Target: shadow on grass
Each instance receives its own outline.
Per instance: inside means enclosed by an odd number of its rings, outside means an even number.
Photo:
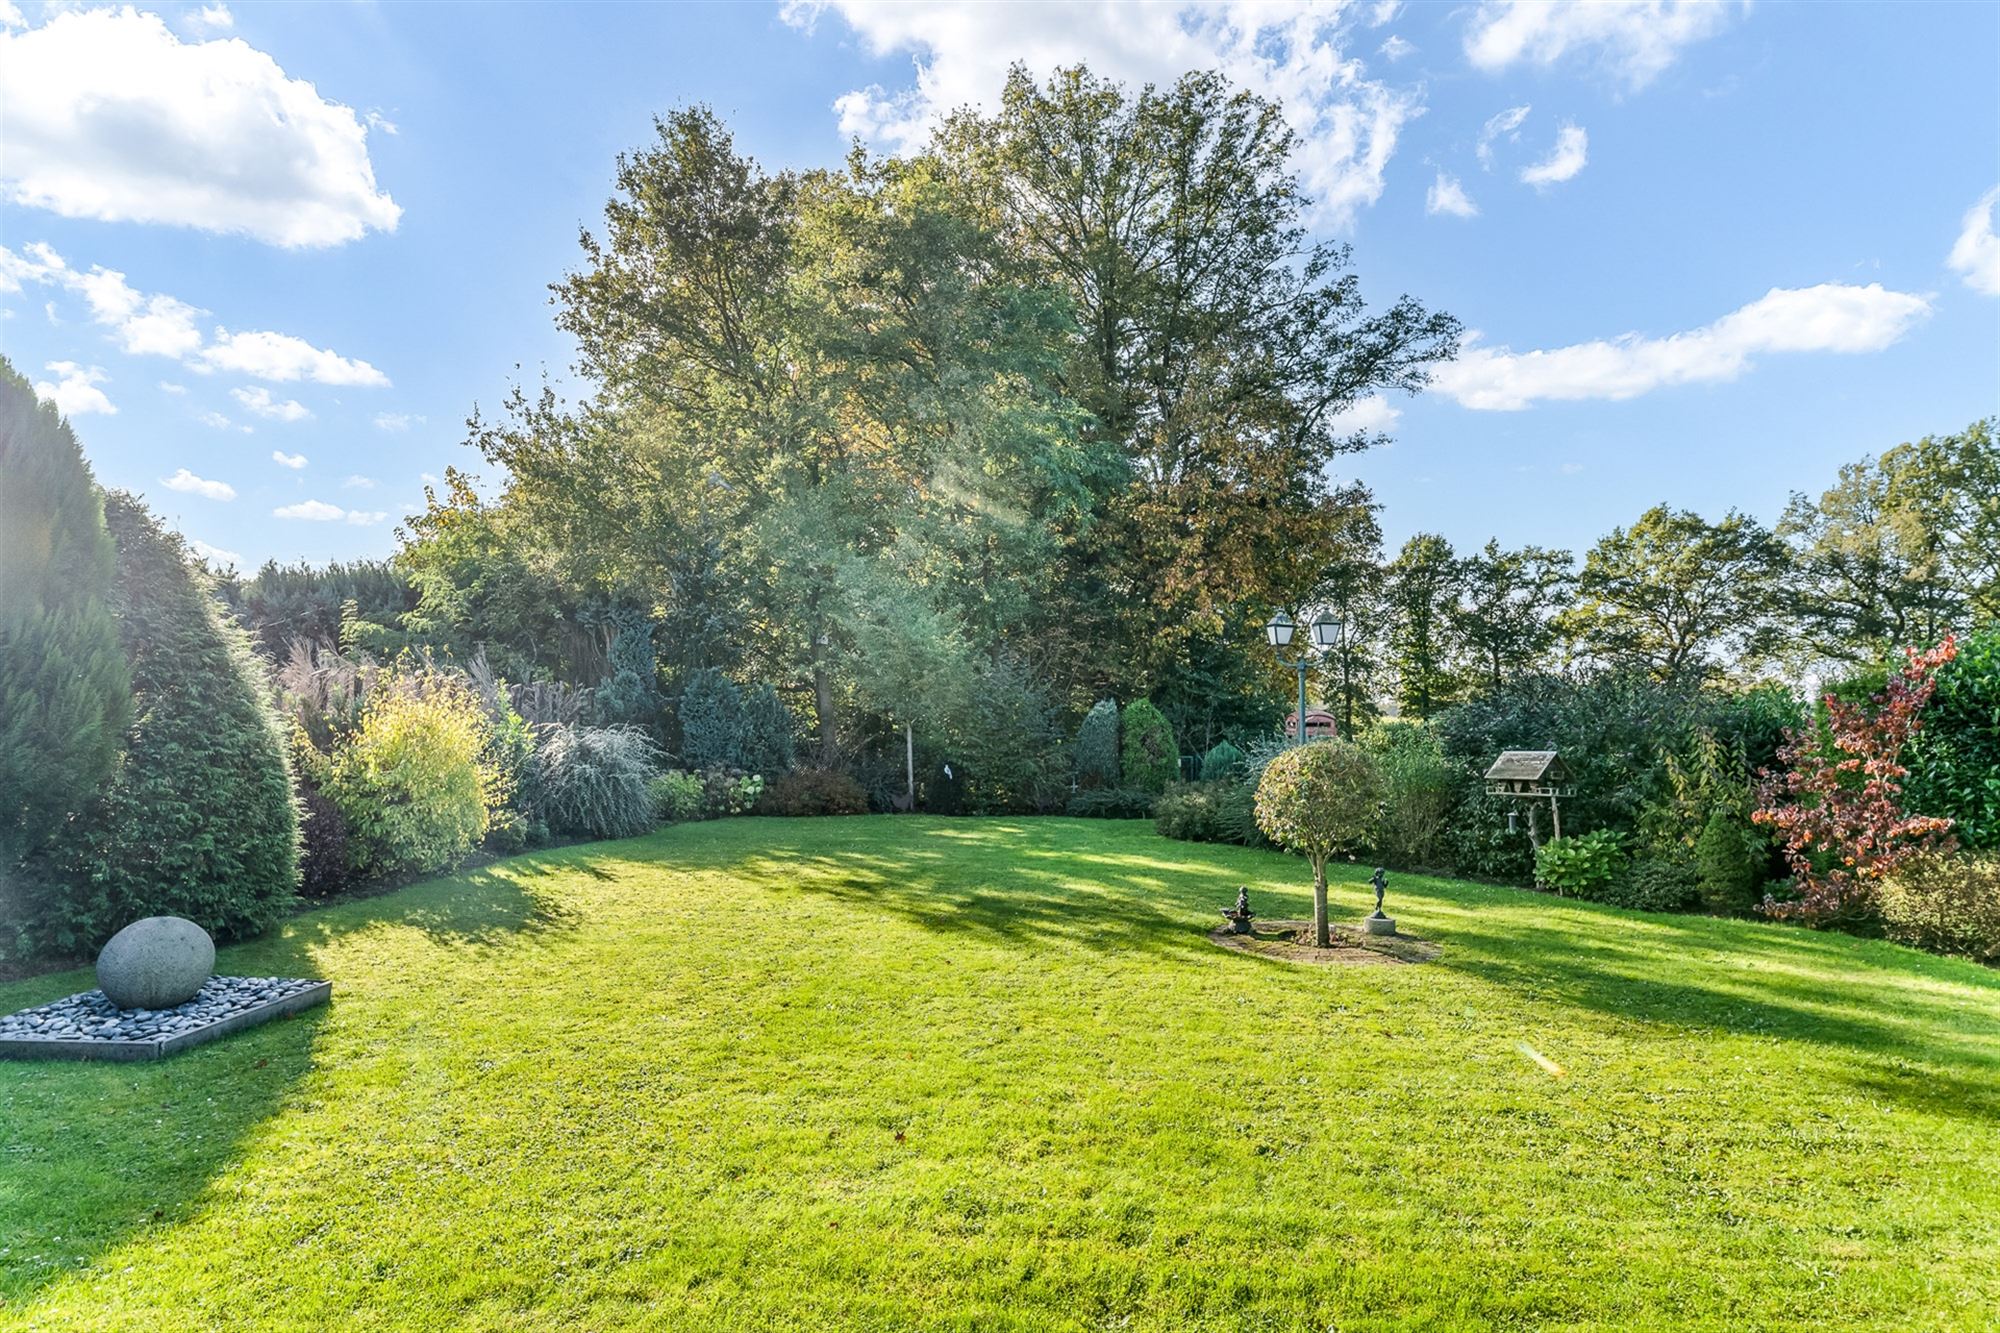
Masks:
[[[169,1227],[199,1212],[213,1182],[241,1160],[260,1126],[288,1107],[312,1067],[314,1041],[329,1011],[316,1008],[156,1062],[129,1064],[51,1061],[0,1061],[0,1308],[15,1308],[48,1285],[153,1227]],[[613,876],[603,857],[569,850],[522,858],[367,899],[351,900],[293,919],[276,933],[220,949],[216,969],[227,974],[312,976],[320,948],[352,933],[385,926],[415,928],[448,947],[472,947],[575,927],[577,914],[536,881],[546,871]],[[85,969],[0,986],[0,1013],[90,988],[95,981]]]

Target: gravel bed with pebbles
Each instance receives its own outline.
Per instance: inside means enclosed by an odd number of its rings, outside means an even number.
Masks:
[[[244,1012],[305,992],[323,983],[309,978],[212,976],[192,998],[170,1009],[120,1009],[98,988],[0,1017],[0,1040],[37,1039],[114,1042],[154,1042],[204,1028]]]

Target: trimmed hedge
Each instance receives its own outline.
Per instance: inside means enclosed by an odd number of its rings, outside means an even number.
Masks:
[[[1114,788],[1076,793],[1066,804],[1064,813],[1072,817],[1118,819],[1143,819],[1152,817],[1156,797],[1154,793],[1128,788]]]
[[[1159,794],[1180,777],[1178,748],[1173,730],[1165,716],[1149,700],[1139,699],[1126,705],[1121,716],[1122,743],[1120,753],[1125,786]]]
[[[113,491],[105,497],[106,521],[117,550],[118,584],[113,602],[133,684],[133,714],[123,762],[93,808],[73,824],[67,892],[36,925],[44,947],[67,954],[90,949],[140,916],[167,914],[190,918],[221,940],[256,934],[280,920],[295,901],[299,882],[299,820],[286,746],[261,666],[244,631],[226,622],[179,536],[166,530],[135,497]]]
[[[769,782],[755,804],[755,813],[783,816],[833,816],[866,814],[869,807],[867,793],[852,776],[836,770],[806,769],[786,773]]]
[[[1076,736],[1074,755],[1077,782],[1084,790],[1115,789],[1121,786],[1121,768],[1119,746],[1119,709],[1114,699],[1097,701],[1085,716]]]
[[[90,803],[114,772],[131,710],[131,680],[112,607],[117,566],[102,499],[73,433],[54,407],[40,402],[27,380],[0,357],[0,924],[60,914],[59,904],[39,901],[45,893],[63,893],[44,858],[73,813]]]

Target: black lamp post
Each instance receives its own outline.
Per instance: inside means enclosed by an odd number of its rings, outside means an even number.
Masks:
[[[1306,674],[1312,659],[1311,650],[1302,644],[1297,660],[1287,661],[1281,651],[1290,646],[1297,630],[1296,622],[1284,609],[1277,609],[1266,626],[1267,640],[1279,653],[1279,663],[1295,668],[1298,681],[1298,711],[1296,715],[1296,743],[1304,744],[1306,740],[1307,687]],[[1311,648],[1324,652],[1339,645],[1344,629],[1343,622],[1329,612],[1323,611],[1309,624],[1308,631]]]

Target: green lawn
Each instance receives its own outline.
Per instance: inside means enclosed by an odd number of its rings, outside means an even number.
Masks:
[[[1308,911],[1303,864],[1274,854],[1161,841],[1139,823],[911,819],[737,820],[540,855],[299,918],[280,937],[223,950],[221,971],[319,974],[336,982],[330,1007],[146,1067],[0,1063],[0,1325],[53,1329],[691,1328],[794,1329],[1990,1328],[2000,1301],[2000,974],[1891,946],[1753,923],[1645,916],[1475,885],[1394,876],[1390,910],[1445,952],[1431,965],[1307,968],[1216,950],[1203,936],[1241,881],[1265,915]],[[0,1013],[90,985],[74,972],[0,986]],[[1359,866],[1335,888],[1337,914],[1365,911]]]

